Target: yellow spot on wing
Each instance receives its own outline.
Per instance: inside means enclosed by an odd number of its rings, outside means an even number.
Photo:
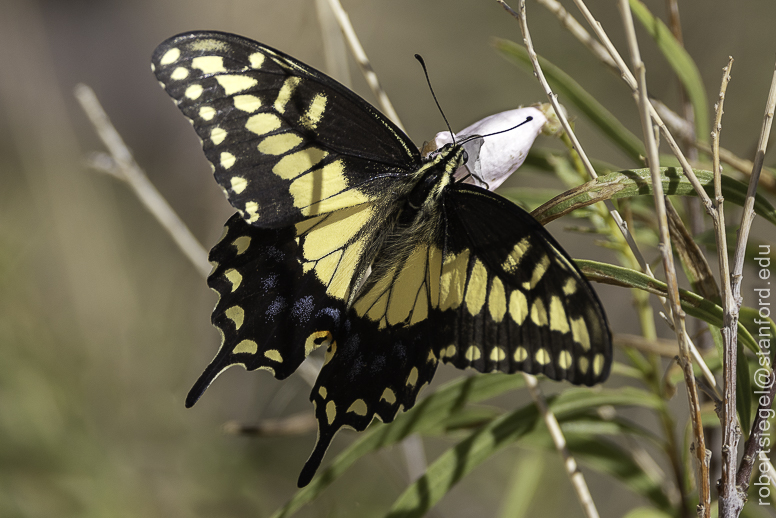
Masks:
[[[248,183],[246,178],[238,176],[235,176],[230,179],[231,188],[234,193],[239,194],[243,192],[247,186]]]
[[[446,255],[443,266],[440,281],[439,309],[443,310],[457,308],[463,301],[469,255],[468,249],[457,255],[453,254]]]
[[[428,271],[429,301],[432,307],[439,307],[440,289],[440,281],[442,269],[442,252],[435,246],[429,246]]]
[[[301,209],[304,215],[314,215],[364,203],[370,201],[368,197],[356,189],[348,189],[348,184],[344,172],[344,163],[340,160],[335,161],[296,178],[289,187],[289,191],[294,199],[294,206]]]
[[[166,52],[161,58],[159,64],[165,66],[171,64],[178,60],[181,53],[180,49],[176,48],[172,48]]]
[[[546,272],[550,263],[550,258],[545,254],[535,267],[532,276],[530,283],[530,289],[534,289]]]
[[[311,169],[327,156],[328,152],[322,149],[314,147],[309,147],[288,155],[280,159],[271,171],[282,179],[291,180]]]
[[[274,105],[275,110],[279,113],[284,113],[286,106],[294,91],[301,81],[301,77],[295,76],[290,76],[285,81],[279,92]]]
[[[289,151],[299,145],[302,141],[301,137],[293,133],[288,132],[269,136],[260,142],[257,149],[262,153],[272,155],[280,155]]]
[[[199,111],[199,116],[204,120],[208,121],[212,120],[215,115],[216,115],[216,111],[213,107],[209,106],[202,106]]]
[[[367,412],[367,405],[363,399],[358,399],[354,401],[348,409],[347,412],[352,412],[358,415],[366,416]]]
[[[239,330],[243,323],[245,314],[243,309],[239,306],[232,306],[225,311],[225,316],[234,322],[236,330]]]
[[[322,117],[327,103],[327,96],[319,92],[314,98],[308,108],[305,114],[301,117],[300,121],[301,125],[311,130],[315,129]]]
[[[587,373],[589,369],[589,360],[585,357],[579,357],[577,361],[578,365],[578,370],[583,374],[587,374]]]
[[[466,359],[471,362],[474,361],[479,360],[481,356],[481,351],[479,347],[475,345],[470,345],[466,351],[465,356]]]
[[[213,74],[219,72],[225,72],[226,70],[223,63],[223,57],[219,56],[200,56],[193,59],[191,64],[192,68],[201,70],[203,74]]]
[[[485,302],[487,287],[487,270],[480,260],[476,259],[472,268],[472,271],[467,284],[465,299],[467,308],[471,315],[477,315],[480,311]]]
[[[251,88],[257,84],[257,80],[249,76],[232,74],[225,75],[216,76],[216,80],[224,90],[226,95],[231,95]]]
[[[514,289],[510,295],[509,310],[511,317],[516,324],[521,325],[524,321],[528,313],[527,299],[524,293],[518,289]]]
[[[259,113],[252,116],[247,120],[245,125],[246,129],[258,135],[262,136],[269,132],[276,130],[281,127],[282,123],[280,119],[275,114],[269,113]]]
[[[537,298],[534,302],[530,313],[531,319],[536,325],[540,326],[544,326],[548,324],[548,317],[546,309],[541,299]]]
[[[340,260],[342,256],[342,251],[338,251],[327,256],[319,260],[315,266],[315,274],[324,285],[328,286],[337,269],[340,267]]]
[[[406,385],[413,387],[417,384],[419,373],[417,368],[413,367],[407,379]]]
[[[249,340],[243,340],[234,347],[233,352],[235,354],[246,353],[251,354],[255,354],[258,349],[256,342]]]
[[[333,401],[329,401],[326,406],[326,413],[328,424],[331,425],[335,419],[337,411],[336,409],[336,405]]]
[[[234,269],[229,269],[223,274],[232,285],[231,292],[234,292],[240,285],[242,281],[242,276],[239,272]]]
[[[259,210],[258,203],[254,201],[248,201],[245,205],[245,213],[249,216],[245,219],[249,223],[253,223],[259,219],[258,208]]]
[[[523,362],[528,356],[527,350],[524,347],[520,346],[516,348],[516,349],[513,356],[515,361],[518,362]]]
[[[535,353],[535,361],[541,365],[547,365],[552,360],[547,350],[543,348],[539,348]]]
[[[264,354],[265,357],[276,362],[281,363],[283,362],[283,359],[279,351],[274,349],[270,349],[265,351]]]
[[[590,340],[586,324],[583,319],[580,317],[576,319],[571,319],[571,328],[572,334],[574,341],[580,345],[586,351],[590,349]]]
[[[456,355],[456,353],[457,349],[455,345],[451,345],[446,348],[445,352],[445,356],[449,358],[450,358]]]
[[[594,355],[593,362],[593,371],[595,376],[599,376],[602,373],[604,365],[604,357],[601,353]]]
[[[412,308],[412,316],[410,322],[410,326],[414,325],[425,320],[428,316],[428,297],[426,291],[425,284],[423,284],[417,294],[416,299]],[[431,352],[429,356],[433,356],[433,352]]]
[[[177,67],[173,72],[170,77],[171,79],[176,80],[181,80],[186,78],[189,74],[189,70],[184,67]]]
[[[496,323],[501,322],[507,310],[507,302],[503,284],[498,277],[494,276],[491,282],[490,292],[488,298],[488,308],[491,316]]]
[[[491,351],[490,356],[490,360],[495,362],[499,362],[505,359],[506,355],[503,349],[499,347],[494,347]]]
[[[220,144],[224,141],[227,136],[227,132],[221,128],[216,126],[211,130],[210,137],[211,141],[216,145]]]
[[[515,245],[513,249],[502,265],[505,272],[510,273],[514,273],[517,269],[523,257],[530,247],[529,237],[525,237]]]
[[[565,350],[560,353],[558,360],[558,365],[563,369],[569,369],[574,361],[570,352]]]
[[[249,59],[251,67],[255,69],[260,69],[263,65],[265,57],[262,53],[257,52],[250,55]]]
[[[570,329],[565,309],[559,296],[556,295],[551,298],[549,315],[550,323],[550,329],[564,333],[568,333]]]
[[[247,236],[240,236],[233,241],[232,244],[236,249],[236,255],[240,255],[245,252],[248,248],[251,242],[251,237]]]
[[[382,394],[381,399],[381,400],[385,400],[390,406],[396,402],[396,396],[392,389],[388,388],[386,388]]]
[[[324,399],[326,399],[327,395],[327,390],[324,386],[320,386],[318,392],[320,396]]]
[[[390,301],[387,310],[387,318],[388,324],[393,325],[404,321],[410,314],[417,299],[418,292],[425,278],[427,253],[427,247],[420,246],[415,248],[411,254],[402,266],[394,280],[390,296]]]
[[[345,248],[340,265],[335,272],[327,289],[327,295],[343,300],[349,295],[350,284],[357,264],[361,257],[365,242],[364,240],[359,240]]]
[[[236,157],[232,154],[228,152],[222,152],[220,156],[220,166],[225,169],[229,169],[234,165],[236,161]]]
[[[238,109],[245,112],[250,113],[254,112],[261,107],[261,100],[254,95],[246,94],[242,94],[233,97],[234,106]]]
[[[198,98],[202,94],[203,90],[202,86],[198,84],[191,84],[185,91],[184,95],[188,98],[193,100]]]
[[[563,291],[565,295],[569,296],[576,292],[577,288],[577,284],[575,279],[573,277],[569,277],[563,287]]]

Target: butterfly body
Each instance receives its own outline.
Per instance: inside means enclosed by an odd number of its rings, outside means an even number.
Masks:
[[[270,47],[231,34],[195,31],[168,39],[154,52],[153,69],[163,87],[193,124],[219,184],[238,213],[227,222],[224,235],[209,255],[214,267],[207,284],[220,295],[211,319],[224,336],[220,350],[189,393],[185,404],[191,407],[219,374],[233,365],[270,371],[278,380],[289,376],[315,348],[326,348],[325,362],[311,395],[319,425],[318,442],[299,479],[300,486],[309,483],[335,433],[344,426],[363,431],[375,416],[387,422],[414,404],[420,389],[431,380],[440,361],[485,372],[529,372],[588,386],[607,378],[611,361],[611,337],[600,300],[566,253],[536,221],[512,203],[484,189],[454,181],[453,174],[466,160],[462,146],[451,143],[424,160],[407,136],[363,99],[327,76]]]

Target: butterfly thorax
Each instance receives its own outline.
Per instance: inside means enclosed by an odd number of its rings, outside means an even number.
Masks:
[[[449,144],[442,148],[425,160],[423,164],[413,176],[420,178],[407,198],[408,206],[412,209],[418,210],[426,204],[434,203],[447,185],[451,182],[453,173],[465,162],[463,148],[457,145]]]

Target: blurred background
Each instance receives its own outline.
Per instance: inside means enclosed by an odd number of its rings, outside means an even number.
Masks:
[[[317,68],[325,68],[316,4],[311,0],[134,0],[3,0],[0,16],[0,517],[259,517],[269,515],[295,493],[297,476],[315,441],[314,433],[260,440],[223,434],[221,424],[232,419],[244,423],[311,410],[308,385],[297,375],[278,383],[267,373],[233,369],[222,376],[192,410],[183,409],[184,395],[218,348],[219,336],[208,320],[217,297],[124,183],[86,167],[86,155],[104,148],[72,94],[77,82],[91,86],[142,168],[207,249],[215,242],[232,211],[216,185],[194,132],[158,85],[150,70],[150,53],[167,37],[196,28],[235,32],[275,47]],[[413,54],[423,54],[440,101],[454,130],[499,111],[546,100],[534,79],[505,61],[488,44],[493,36],[521,41],[517,22],[492,0],[342,0],[357,33],[410,136],[419,144],[445,128]],[[721,143],[742,158],[753,158],[775,55],[776,2],[765,1],[692,0],[680,3],[686,49],[696,60],[712,102],[729,54],[736,58],[726,103]],[[397,447],[363,458],[299,516],[378,516],[407,485],[403,458]],[[549,12],[529,1],[528,17],[537,51],[572,75],[637,134],[642,133],[629,91],[563,30]],[[512,446],[472,473],[431,512],[434,517],[498,516],[500,503],[516,479],[515,462],[526,451]],[[545,469],[530,516],[582,516],[556,454],[535,453]],[[639,30],[652,95],[678,110],[678,83],[645,34]],[[619,516],[637,503],[629,491],[591,473],[591,490],[603,516]],[[599,290],[616,333],[629,331],[636,323],[627,292],[604,286]],[[594,236],[564,232],[564,219],[549,227],[573,257],[610,260],[608,252],[593,246]],[[580,119],[577,131],[589,154],[623,168],[635,166]],[[591,0],[590,7],[623,52],[621,22],[614,2]],[[549,177],[521,171],[507,185],[561,186]],[[356,436],[347,430],[339,435],[324,465]],[[374,101],[358,71],[352,67],[352,87],[370,101]],[[453,443],[427,440],[427,453],[431,459]],[[442,366],[432,387],[463,373]],[[663,1],[647,1],[652,12],[666,20]],[[511,408],[517,403],[502,398],[496,403]],[[542,136],[537,145],[558,146]]]

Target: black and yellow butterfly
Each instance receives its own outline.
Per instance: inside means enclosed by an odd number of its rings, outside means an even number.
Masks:
[[[190,391],[185,405],[192,406],[216,377],[232,365],[269,370],[278,380],[288,377],[315,348],[326,346],[325,362],[311,395],[320,429],[316,445],[299,478],[300,487],[310,482],[336,432],[345,425],[363,431],[375,416],[386,422],[413,405],[421,388],[432,380],[439,360],[484,372],[526,372],[590,386],[607,378],[612,358],[611,337],[602,305],[590,285],[560,246],[531,216],[507,200],[478,187],[454,181],[452,173],[466,160],[461,146],[453,143],[424,160],[408,137],[367,102],[326,75],[268,46],[229,33],[191,32],[171,38],[155,49],[152,68],[163,87],[193,124],[220,185],[237,212],[226,224],[225,234],[209,255],[214,268],[207,282],[220,296],[211,321],[224,334],[221,349]]]

